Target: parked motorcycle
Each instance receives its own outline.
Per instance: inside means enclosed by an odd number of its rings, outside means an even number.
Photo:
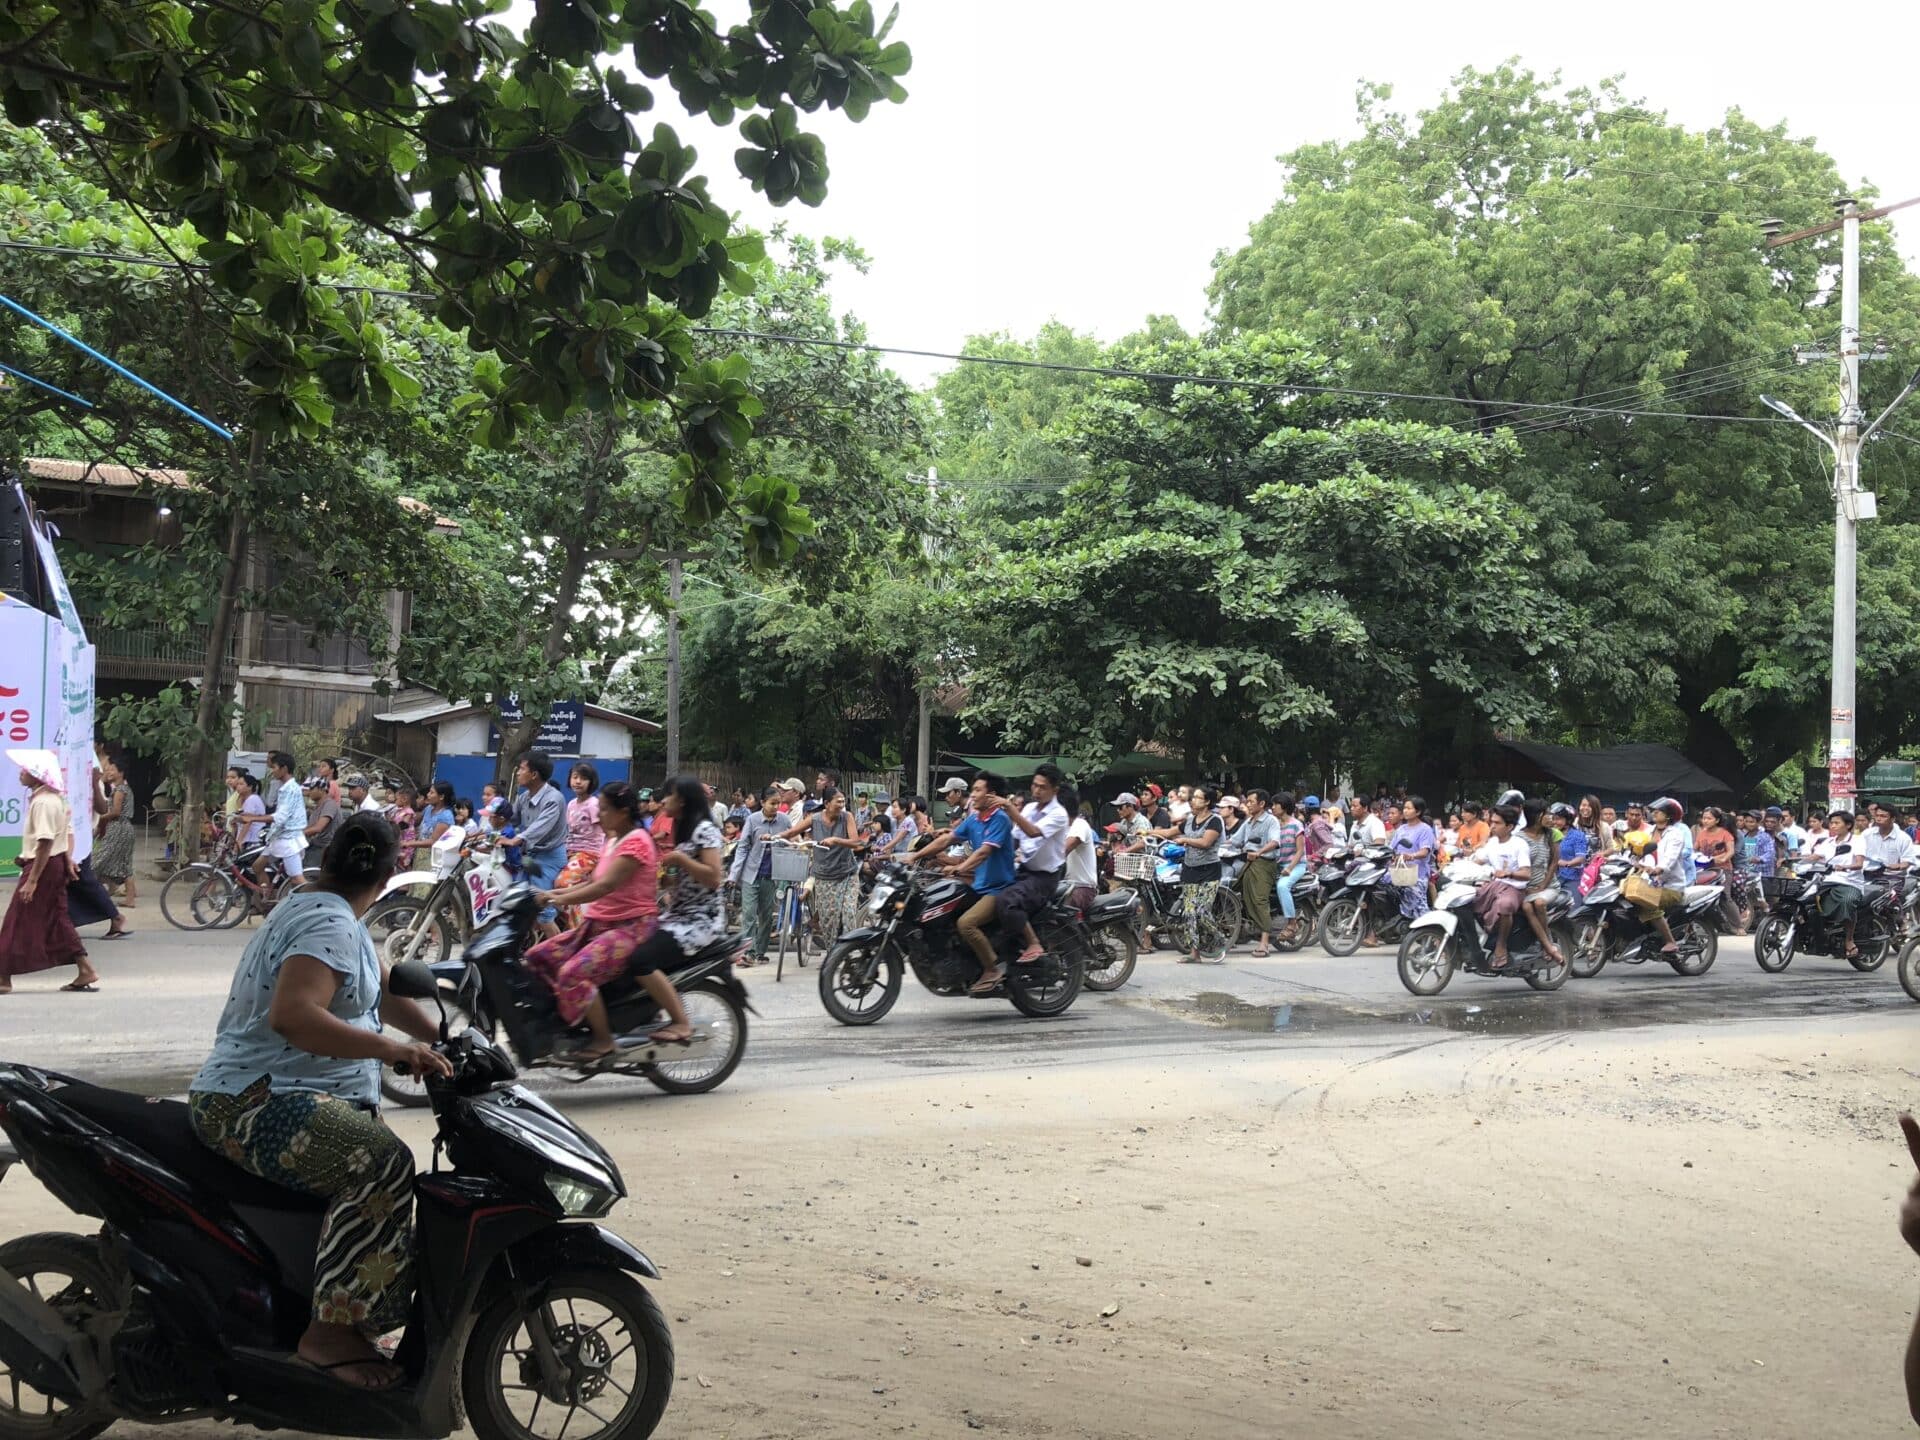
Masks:
[[[393,875],[363,920],[384,962],[390,966],[413,958],[432,964],[448,960],[455,940],[465,944],[486,920],[499,894],[512,882],[502,851],[489,842],[452,827],[430,847],[430,868]]]
[[[1793,867],[1794,883],[1755,932],[1755,959],[1762,970],[1771,973],[1784,972],[1798,953],[1848,959],[1855,970],[1869,972],[1878,969],[1894,950],[1903,930],[1903,899],[1901,887],[1883,882],[1884,866],[1869,861],[1863,873],[1867,883],[1864,900],[1855,914],[1855,957],[1845,957],[1845,923],[1822,913],[1822,899],[1832,890],[1847,883],[1821,862],[1800,862]]]
[[[95,1234],[33,1233],[0,1244],[0,1356],[12,1385],[0,1391],[0,1435],[89,1440],[116,1422],[226,1421],[266,1429],[426,1440],[468,1425],[481,1440],[526,1440],[541,1408],[577,1440],[645,1440],[665,1414],[675,1369],[671,1334],[661,1310],[637,1277],[659,1278],[651,1260],[597,1223],[627,1191],[613,1159],[576,1125],[519,1084],[509,1057],[474,1030],[454,1036],[444,1022],[439,1048],[454,1072],[426,1086],[438,1127],[433,1149],[452,1163],[417,1178],[412,1267],[418,1291],[393,1360],[405,1378],[389,1390],[360,1390],[329,1378],[292,1353],[311,1316],[315,1257],[325,1200],[260,1180],[201,1144],[192,1132],[186,1104],[101,1088],[55,1072],[0,1062],[0,1176],[17,1158],[69,1209],[103,1222]],[[394,993],[428,999],[437,987],[416,961],[392,972]]]
[[[1549,890],[1546,905],[1547,928],[1562,958],[1557,962],[1550,958],[1524,914],[1515,915],[1509,934],[1507,963],[1495,969],[1492,963],[1494,937],[1471,908],[1480,884],[1493,875],[1490,867],[1462,859],[1446,867],[1434,908],[1411,921],[1399,948],[1398,971],[1404,987],[1413,995],[1436,995],[1446,987],[1456,969],[1485,976],[1522,978],[1536,991],[1558,990],[1567,980],[1576,940],[1570,918],[1573,906],[1569,897],[1560,889]]]
[[[694,1037],[686,1043],[649,1042],[644,1037],[665,1019],[644,988],[629,976],[613,981],[600,991],[619,1045],[612,1059],[588,1064],[567,1063],[559,1056],[585,1040],[585,1029],[571,1032],[559,1020],[549,985],[519,962],[532,943],[539,905],[532,887],[520,883],[502,894],[491,917],[459,958],[431,965],[441,1000],[462,1025],[470,1023],[490,1039],[502,1031],[522,1069],[554,1069],[576,1083],[603,1074],[638,1076],[670,1094],[697,1094],[718,1088],[738,1066],[746,1048],[750,1000],[732,962],[742,947],[741,937],[731,933],[690,957],[669,976],[693,1025]],[[383,1071],[382,1094],[391,1102],[406,1106],[426,1105],[431,1096],[416,1078]]]
[[[996,926],[993,938],[1005,981],[987,996],[970,996],[983,970],[972,950],[957,933],[958,918],[979,898],[964,880],[945,875],[926,875],[915,867],[893,863],[879,874],[866,906],[872,924],[841,935],[820,965],[819,990],[826,1013],[844,1025],[869,1025],[884,1017],[897,1001],[908,966],[926,989],[940,997],[1005,998],[1026,1016],[1051,1017],[1064,1013],[1080,994],[1089,965],[1106,969],[1116,963],[1104,947],[1097,956],[1080,940],[1078,916],[1058,900],[1034,917],[1034,928],[1047,953],[1030,964],[1015,964],[1021,939]],[[1137,899],[1125,891],[1099,896],[1087,914],[1085,929],[1101,933],[1120,927],[1131,933]]]
[[[1330,890],[1320,913],[1318,939],[1322,948],[1335,957],[1351,956],[1359,949],[1366,935],[1372,932],[1388,945],[1402,939],[1411,923],[1400,912],[1400,890],[1387,880],[1392,855],[1384,846],[1364,849],[1348,864],[1336,890]]]
[[[1717,959],[1718,935],[1714,918],[1721,900],[1721,886],[1712,883],[1689,885],[1681,905],[1666,915],[1678,953],[1663,953],[1664,942],[1657,928],[1642,919],[1638,910],[1624,897],[1623,886],[1634,865],[1629,858],[1607,859],[1595,884],[1573,916],[1575,943],[1571,967],[1572,978],[1587,979],[1598,975],[1609,963],[1634,964],[1663,960],[1682,976],[1703,976]]]

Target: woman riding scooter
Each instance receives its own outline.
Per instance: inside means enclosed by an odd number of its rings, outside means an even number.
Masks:
[[[398,842],[393,828],[377,814],[359,812],[340,824],[322,859],[320,879],[280,900],[242,955],[209,1057],[191,1085],[188,1097],[193,1130],[201,1142],[260,1179],[329,1200],[316,1259],[312,1320],[296,1347],[299,1359],[347,1385],[381,1390],[399,1383],[401,1372],[372,1341],[404,1324],[409,1300],[414,1164],[409,1148],[379,1120],[379,1068],[389,1062],[423,1075],[451,1075],[450,1063],[431,1047],[439,1027],[415,1002],[386,992],[386,973],[361,919],[395,868]],[[383,1034],[383,1022],[416,1038],[409,1044]]]
[[[691,1033],[679,994],[658,967],[639,968],[635,956],[655,931],[658,860],[652,839],[639,821],[640,803],[632,785],[610,781],[598,796],[597,822],[606,837],[591,879],[582,884],[539,894],[540,903],[565,908],[582,906],[582,921],[577,927],[529,948],[522,962],[553,989],[559,1018],[571,1028],[585,1020],[593,1040],[562,1059],[576,1063],[593,1063],[613,1055],[617,1046],[600,988],[631,970],[655,1002],[666,1011],[671,1025],[653,1035],[653,1039],[680,1039]]]

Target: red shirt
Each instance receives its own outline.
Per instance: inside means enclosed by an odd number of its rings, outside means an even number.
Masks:
[[[656,913],[657,855],[653,839],[643,830],[636,827],[603,852],[596,867],[595,878],[599,879],[612,865],[616,857],[627,857],[636,863],[634,873],[616,890],[583,906],[583,915],[592,920],[621,921],[638,919]]]

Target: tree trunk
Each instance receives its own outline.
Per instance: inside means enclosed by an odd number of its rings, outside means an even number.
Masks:
[[[250,534],[249,505],[265,449],[264,434],[256,429],[251,436],[242,494],[231,515],[221,585],[209,627],[192,739],[183,776],[178,855],[183,861],[198,857],[205,792],[218,753],[214,729],[229,700],[225,690],[226,653],[233,633],[240,579],[247,561]]]

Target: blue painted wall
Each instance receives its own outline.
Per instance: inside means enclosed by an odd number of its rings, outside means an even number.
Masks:
[[[483,787],[493,779],[496,763],[495,757],[476,755],[442,755],[437,759],[433,779],[448,781],[454,788],[456,796],[471,799],[477,804]],[[602,784],[630,780],[631,762],[626,759],[595,759],[590,760],[598,773]],[[567,772],[576,757],[555,756],[555,782],[565,793]]]

